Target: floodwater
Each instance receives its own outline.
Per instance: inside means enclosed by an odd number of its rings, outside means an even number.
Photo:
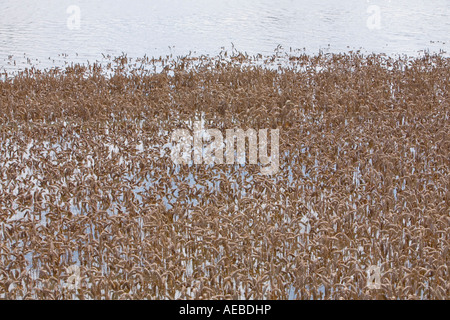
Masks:
[[[70,62],[102,61],[102,54],[116,56],[125,53],[130,57],[156,56],[165,55],[205,54],[216,55],[224,47],[228,50],[235,49],[252,54],[271,54],[279,44],[285,50],[300,49],[312,54],[320,52],[342,52],[359,49],[363,52],[416,55],[424,50],[431,52],[450,51],[450,0],[320,0],[316,1],[298,0],[273,1],[269,0],[113,0],[1,0],[0,5],[0,69],[19,70],[31,64],[40,67],[49,67]]]

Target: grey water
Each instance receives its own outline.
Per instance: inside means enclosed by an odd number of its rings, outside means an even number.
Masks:
[[[39,68],[61,66],[69,62],[102,61],[102,54],[116,56],[126,53],[130,57],[177,55],[200,54],[217,55],[223,47],[253,54],[271,55],[279,44],[284,50],[299,49],[310,54],[316,54],[321,50],[327,52],[344,52],[360,50],[364,53],[385,53],[389,55],[419,55],[424,52],[437,53],[450,50],[450,0],[444,0],[287,0],[131,0],[0,0],[0,70],[18,71],[33,65]]]

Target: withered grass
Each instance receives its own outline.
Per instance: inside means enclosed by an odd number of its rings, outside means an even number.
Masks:
[[[276,57],[252,57],[237,53],[212,57],[189,57],[131,60],[123,55],[104,67],[96,64],[41,71],[32,68],[0,83],[0,297],[8,299],[423,299],[449,299],[449,212],[450,191],[449,90],[450,76],[449,59],[438,55],[409,58],[354,53],[308,56],[291,56],[278,67]],[[280,171],[274,176],[262,176],[257,165],[238,167],[227,165],[174,167],[165,146],[171,132],[203,117],[208,128],[280,129]],[[381,289],[368,289],[366,269],[371,265],[381,266]],[[70,275],[65,268],[79,263],[82,277],[78,290],[64,286]]]

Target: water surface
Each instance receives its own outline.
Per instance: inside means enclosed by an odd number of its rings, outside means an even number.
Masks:
[[[223,0],[151,0],[111,0],[107,1],[93,0],[1,0],[0,5],[0,68],[17,70],[31,63],[46,67],[62,64],[62,61],[90,62],[103,59],[101,53],[116,56],[124,52],[132,57],[157,56],[169,54],[184,55],[194,51],[198,54],[217,54],[224,45],[228,50],[234,45],[237,50],[251,53],[271,54],[279,44],[286,50],[301,49],[313,54],[319,51],[338,52],[361,49],[365,52],[416,55],[422,50],[433,52],[450,49],[450,2],[446,0],[372,0],[322,0],[316,1],[296,0]],[[80,9],[79,29],[70,29],[67,22],[71,15],[66,9],[74,5]],[[373,19],[378,10],[379,20]]]

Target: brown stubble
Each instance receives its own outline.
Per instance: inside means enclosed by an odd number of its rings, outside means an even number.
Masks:
[[[364,56],[356,53],[310,56],[290,56],[286,67],[264,68],[275,59],[234,54],[230,57],[188,57],[132,60],[122,55],[108,66],[90,65],[43,72],[32,69],[0,84],[0,181],[0,297],[12,299],[286,299],[293,293],[297,299],[448,299],[450,295],[448,270],[449,260],[449,141],[448,58],[427,55],[420,58],[391,58],[380,55]],[[259,166],[175,166],[161,149],[174,129],[193,127],[187,121],[205,119],[207,128],[280,128],[280,171],[274,176],[261,176]],[[79,290],[66,288],[67,268],[76,262],[81,266],[81,282]],[[366,288],[366,269],[371,265],[381,266],[381,290]],[[163,66],[159,72],[146,72],[155,66]]]

